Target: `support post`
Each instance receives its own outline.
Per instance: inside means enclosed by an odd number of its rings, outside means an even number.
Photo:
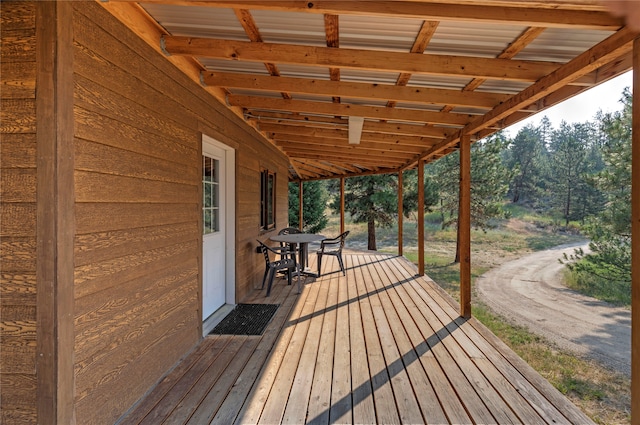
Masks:
[[[398,181],[398,208],[397,206],[398,214],[398,255],[403,255],[403,172],[399,170],[397,179]]]
[[[299,188],[299,229],[303,231],[303,183],[304,182],[300,181],[298,182]]]
[[[471,169],[470,146],[470,136],[464,135],[460,141],[460,174],[459,197],[458,230],[459,244],[460,272],[460,315],[465,318],[471,317],[471,261],[470,236],[471,216],[470,212],[471,208]]]
[[[36,128],[37,176],[36,237],[37,241],[36,288],[36,396],[38,424],[76,424],[74,407],[75,377],[73,360],[74,342],[74,261],[75,204],[74,181],[73,50],[73,7],[71,2],[61,1],[57,2],[36,2]]]
[[[425,272],[424,245],[424,214],[425,210],[424,201],[424,161],[419,159],[418,164],[418,212],[417,210],[418,217],[417,221],[418,233],[418,272],[419,276],[424,276]]]
[[[343,177],[341,178],[340,179],[340,234],[341,234],[345,232],[345,178]]]
[[[633,61],[633,91],[632,122],[632,227],[632,245],[631,249],[632,257],[632,302],[631,308],[632,314],[631,337],[632,341],[631,354],[631,413],[632,423],[640,423],[640,36],[634,40]]]

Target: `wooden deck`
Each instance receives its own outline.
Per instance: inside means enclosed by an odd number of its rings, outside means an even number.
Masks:
[[[266,424],[385,423],[455,423],[589,424],[591,420],[474,319],[461,320],[449,296],[426,277],[417,277],[415,267],[403,257],[375,254],[346,254],[347,276],[343,277],[334,258],[328,256],[323,276],[313,281],[309,278],[300,295],[296,295],[296,285],[287,286],[285,280],[276,281],[270,298],[264,298],[265,291],[257,291],[249,302],[282,304],[263,336],[209,336],[142,400],[121,423],[128,424],[201,424],[262,423]]]

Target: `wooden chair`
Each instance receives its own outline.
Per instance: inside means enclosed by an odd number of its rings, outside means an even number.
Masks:
[[[258,240],[261,252],[263,253],[265,260],[265,272],[263,278],[261,290],[263,288],[268,276],[269,279],[266,296],[269,296],[276,272],[282,270],[286,271],[287,275],[288,285],[291,285],[292,281],[292,276],[296,269],[296,263],[288,248],[276,247],[270,247]],[[270,253],[273,253],[275,256],[279,256],[279,259],[270,260]],[[298,283],[298,291],[300,291],[300,283]]]
[[[342,250],[344,246],[346,238],[350,232],[346,231],[335,238],[329,239],[325,239],[321,242],[321,246],[319,251],[317,251],[318,277],[321,275],[321,267],[322,257],[325,255],[332,255],[337,257],[340,267],[340,268],[344,276],[346,274],[342,257]]]

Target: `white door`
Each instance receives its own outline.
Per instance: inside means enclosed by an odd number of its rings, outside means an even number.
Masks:
[[[226,295],[226,249],[225,245],[226,237],[226,210],[225,206],[226,196],[226,171],[225,150],[203,140],[202,168],[203,212],[202,216],[203,224],[203,286],[202,290],[203,308],[203,321],[207,318],[225,303]]]

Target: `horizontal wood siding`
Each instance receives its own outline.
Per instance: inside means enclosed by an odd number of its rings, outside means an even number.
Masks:
[[[35,104],[36,69],[35,4],[24,2],[4,2],[0,2],[0,26],[2,30],[0,73],[2,77],[0,107],[1,126],[0,185],[0,243],[1,270],[0,275],[0,390],[2,394],[0,398],[1,423],[26,424],[37,422],[36,399],[36,167]]]
[[[262,276],[264,266],[255,252],[255,239],[259,237],[260,168],[277,171],[278,227],[285,227],[287,218],[287,163],[285,157],[220,104],[201,87],[181,73],[161,55],[130,32],[96,2],[74,5],[75,71],[75,180],[76,210],[75,263],[75,344],[76,414],[78,423],[109,424],[115,422],[200,340],[201,307],[199,295],[201,283],[200,268],[202,245],[200,231],[201,137],[203,133],[236,149],[237,264],[236,298],[241,300]],[[21,184],[29,185],[29,175],[21,175]]]

